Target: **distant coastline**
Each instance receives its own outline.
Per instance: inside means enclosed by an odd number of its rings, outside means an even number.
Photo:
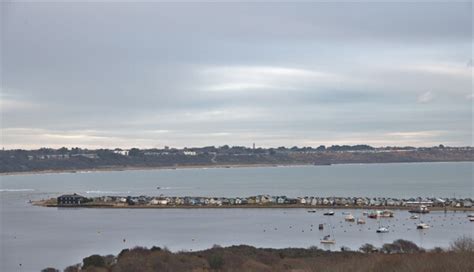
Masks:
[[[116,166],[96,168],[78,169],[76,170],[72,169],[48,170],[26,171],[0,172],[0,176],[32,175],[57,174],[67,174],[97,172],[109,172],[132,171],[140,171],[147,170],[151,171],[168,170],[199,169],[224,169],[247,168],[260,168],[283,167],[329,167],[332,165],[358,165],[379,164],[424,163],[441,163],[470,162],[474,162],[474,160],[459,160],[453,161],[447,160],[449,161],[417,161],[395,162],[347,162],[333,163],[328,165],[322,164],[305,163],[297,164],[226,164],[192,165],[162,166]]]

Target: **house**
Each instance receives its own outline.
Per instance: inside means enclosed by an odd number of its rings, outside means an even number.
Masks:
[[[186,156],[196,156],[197,154],[197,152],[193,151],[183,151],[183,154]]]
[[[77,206],[85,203],[89,201],[88,200],[87,198],[82,196],[75,193],[74,194],[58,196],[57,201],[58,206]]]
[[[124,156],[128,156],[129,154],[129,150],[125,150],[117,149],[113,151],[113,153],[118,154]]]
[[[463,207],[468,208],[472,208],[472,202],[468,200],[467,200],[463,202]]]
[[[284,204],[286,198],[284,197],[278,197],[277,200],[277,204]]]

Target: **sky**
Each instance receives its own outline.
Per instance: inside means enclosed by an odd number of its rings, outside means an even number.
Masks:
[[[0,102],[2,147],[32,149],[43,147],[128,148],[132,147],[147,148],[235,145],[264,147],[348,144],[369,144],[375,146],[432,146],[442,144],[452,146],[473,146],[473,140],[473,56],[472,2],[375,3],[371,2],[341,3],[171,3],[145,2],[137,3],[108,1],[79,3],[42,3],[9,1],[1,3],[1,85]]]

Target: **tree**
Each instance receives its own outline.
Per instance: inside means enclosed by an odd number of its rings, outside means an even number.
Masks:
[[[371,244],[367,243],[363,245],[358,249],[362,252],[365,253],[372,253],[377,251],[377,248]]]
[[[89,267],[105,267],[105,262],[102,256],[98,255],[92,255],[83,259],[83,267],[81,268],[85,269]]]
[[[47,268],[46,268],[40,271],[43,272],[59,272],[59,270],[54,268],[49,267]]]
[[[129,150],[129,156],[135,157],[140,155],[140,150],[137,148],[133,148]]]
[[[223,267],[224,263],[224,260],[222,256],[221,255],[213,254],[208,258],[208,262],[211,268],[215,270],[217,270]]]
[[[462,252],[473,253],[474,251],[474,239],[468,236],[465,236],[465,235],[457,239],[451,244],[450,249],[453,251],[458,252]]]
[[[326,149],[327,148],[323,145],[321,145],[315,149],[317,150],[315,151],[325,151]]]
[[[410,241],[400,239],[397,240],[392,243],[398,248],[401,253],[413,253],[420,252],[421,250],[416,244]]]

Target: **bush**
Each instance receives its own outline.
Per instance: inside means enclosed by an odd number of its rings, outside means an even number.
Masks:
[[[59,272],[59,270],[51,267],[47,267],[49,268],[46,268],[40,271],[43,272]]]
[[[85,269],[89,267],[105,267],[106,265],[105,261],[103,257],[99,255],[92,255],[83,259],[83,267],[81,268]]]
[[[462,236],[454,241],[451,245],[450,249],[455,252],[460,252],[473,253],[474,251],[474,239],[468,236]]]
[[[377,252],[377,248],[371,244],[365,243],[367,244],[362,245],[359,249],[361,252],[366,253],[370,253]]]
[[[208,262],[211,268],[216,270],[222,268],[224,264],[224,260],[222,256],[214,254],[215,255],[211,255],[208,259]]]
[[[79,272],[81,269],[81,265],[79,264],[75,264],[77,265],[72,265],[65,268],[64,271],[65,272]]]
[[[397,247],[399,252],[402,253],[413,253],[422,251],[416,244],[410,241],[400,239],[397,240],[392,243]]]

